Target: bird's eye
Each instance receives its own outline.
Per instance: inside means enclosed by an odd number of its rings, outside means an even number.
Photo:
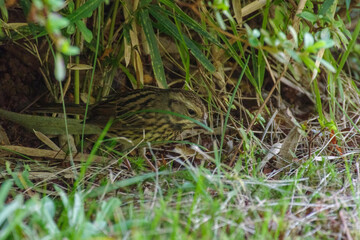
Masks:
[[[188,114],[191,116],[195,116],[196,114],[196,112],[194,110],[190,109],[188,109]]]

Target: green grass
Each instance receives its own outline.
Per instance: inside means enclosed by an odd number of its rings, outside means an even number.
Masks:
[[[359,213],[357,192],[350,190],[357,187],[357,181],[352,180],[351,173],[344,171],[340,172],[332,162],[310,160],[292,173],[277,180],[267,179],[265,174],[258,173],[254,176],[243,174],[239,175],[223,170],[211,170],[201,167],[187,167],[180,171],[171,171],[143,174],[139,173],[132,177],[121,176],[122,169],[116,168],[107,176],[103,176],[100,186],[95,182],[87,182],[83,185],[87,190],[65,192],[57,186],[50,196],[42,196],[37,193],[29,199],[22,193],[14,191],[12,179],[3,183],[0,192],[0,213],[1,239],[89,239],[99,237],[142,239],[246,239],[274,239],[281,238],[292,239],[296,237],[318,239],[334,238],[343,230],[345,221],[352,236],[356,236],[356,219]],[[116,175],[116,181],[110,181],[111,177]]]

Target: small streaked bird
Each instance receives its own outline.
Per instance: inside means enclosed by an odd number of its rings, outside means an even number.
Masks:
[[[106,126],[110,119],[112,123],[108,132],[108,136],[113,137],[122,137],[131,140],[133,146],[142,141],[147,142],[157,142],[175,139],[182,131],[198,126],[195,121],[205,123],[207,118],[207,112],[205,106],[200,98],[195,93],[180,89],[169,89],[147,88],[146,89],[136,90],[121,94],[112,96],[105,100],[89,106],[87,116],[85,134],[92,134],[97,133]],[[47,121],[52,117],[38,116],[33,116],[22,114],[12,113],[4,110],[0,110],[0,117],[16,122],[30,129],[33,128],[46,134],[65,134],[60,126],[52,126]],[[82,120],[68,119],[70,124],[68,133],[77,134],[81,133]],[[67,114],[75,114],[84,115],[85,111],[85,106],[79,105],[67,105],[66,110]],[[39,108],[36,112],[62,113],[63,111],[61,103],[53,106]],[[37,117],[43,123],[35,124],[23,124],[18,119],[22,116]],[[17,114],[10,118],[8,113]]]

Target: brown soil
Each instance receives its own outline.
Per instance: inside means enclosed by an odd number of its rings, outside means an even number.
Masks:
[[[40,65],[37,59],[23,48],[14,44],[7,44],[0,47],[0,82],[1,86],[0,91],[0,108],[16,112],[20,112],[30,105],[40,95],[46,91],[46,87],[42,81],[42,76],[38,70]],[[39,143],[33,134],[16,124],[6,121],[0,119],[0,123],[7,133],[11,143],[12,144],[36,147]]]

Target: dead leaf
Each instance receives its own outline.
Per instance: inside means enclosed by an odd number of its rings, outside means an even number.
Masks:
[[[0,145],[9,145],[10,143],[9,139],[8,138],[7,134],[1,125],[0,126]]]
[[[68,63],[67,65],[67,69],[74,70],[89,70],[93,68],[91,65],[83,64]]]
[[[58,151],[62,151],[52,140],[42,133],[38,131],[34,130],[33,130],[38,139],[44,143],[46,145],[53,150]]]
[[[297,146],[300,140],[301,135],[299,131],[297,126],[294,126],[289,133],[285,139],[283,143],[279,153],[279,157],[276,163],[276,168],[278,169],[286,167],[294,162],[291,160],[294,158],[294,154],[296,151]]]
[[[62,151],[61,152],[52,150],[48,150],[33,148],[20,146],[8,145],[3,145],[5,146],[1,146],[5,151],[7,150],[10,152],[15,152],[31,157],[38,157],[45,158],[62,160],[67,159],[69,158],[68,154]],[[73,156],[74,161],[77,162],[83,162],[87,160],[90,156],[90,154],[78,154]],[[94,158],[94,162],[97,162],[102,163],[106,160],[110,160],[108,158],[101,156],[95,156]]]

